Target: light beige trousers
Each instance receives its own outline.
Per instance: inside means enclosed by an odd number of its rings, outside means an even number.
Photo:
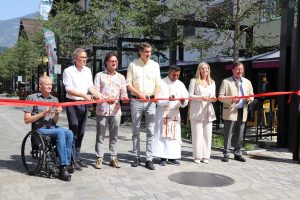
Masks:
[[[202,160],[203,159],[209,159],[210,157],[211,152],[212,132],[212,122],[205,120],[203,121],[191,119],[190,121],[191,123],[192,138],[193,154],[193,158]]]

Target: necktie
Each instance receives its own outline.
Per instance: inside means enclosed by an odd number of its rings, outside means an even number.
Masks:
[[[243,88],[242,85],[242,81],[238,81],[239,91],[239,96],[244,96]],[[243,108],[244,103],[244,99],[240,99],[238,104],[237,107],[239,108]]]

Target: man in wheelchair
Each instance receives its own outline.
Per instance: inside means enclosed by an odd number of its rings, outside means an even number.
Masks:
[[[23,108],[24,114],[24,120],[26,124],[31,123],[33,130],[37,130],[39,132],[43,135],[47,135],[56,139],[56,145],[58,153],[59,161],[59,178],[64,181],[70,181],[72,176],[68,173],[71,173],[72,169],[70,165],[71,163],[72,144],[73,138],[73,131],[57,126],[56,124],[59,118],[59,115],[62,110],[62,107],[58,107],[36,106],[27,106]],[[39,87],[40,93],[30,94],[32,95],[27,96],[26,100],[34,101],[51,102],[58,102],[57,98],[51,95],[52,85],[52,81],[50,77],[43,75],[39,80]]]

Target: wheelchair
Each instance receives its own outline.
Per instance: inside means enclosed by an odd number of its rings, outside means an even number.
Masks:
[[[24,138],[22,143],[21,150],[21,154],[22,162],[29,175],[35,175],[41,172],[45,172],[48,178],[56,177],[59,175],[59,171],[58,156],[56,147],[56,143],[55,139],[49,136],[43,135],[36,130],[31,130],[33,131],[28,132]]]

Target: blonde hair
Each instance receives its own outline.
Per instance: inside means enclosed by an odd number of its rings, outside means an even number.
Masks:
[[[210,74],[210,68],[209,64],[205,62],[201,62],[198,66],[196,73],[194,78],[196,79],[196,83],[200,85],[204,85],[204,76],[203,78],[200,72],[200,70],[205,66],[203,65],[207,65],[208,69],[208,74],[207,78],[206,82],[207,81],[209,85],[213,83],[214,82],[211,77]]]

